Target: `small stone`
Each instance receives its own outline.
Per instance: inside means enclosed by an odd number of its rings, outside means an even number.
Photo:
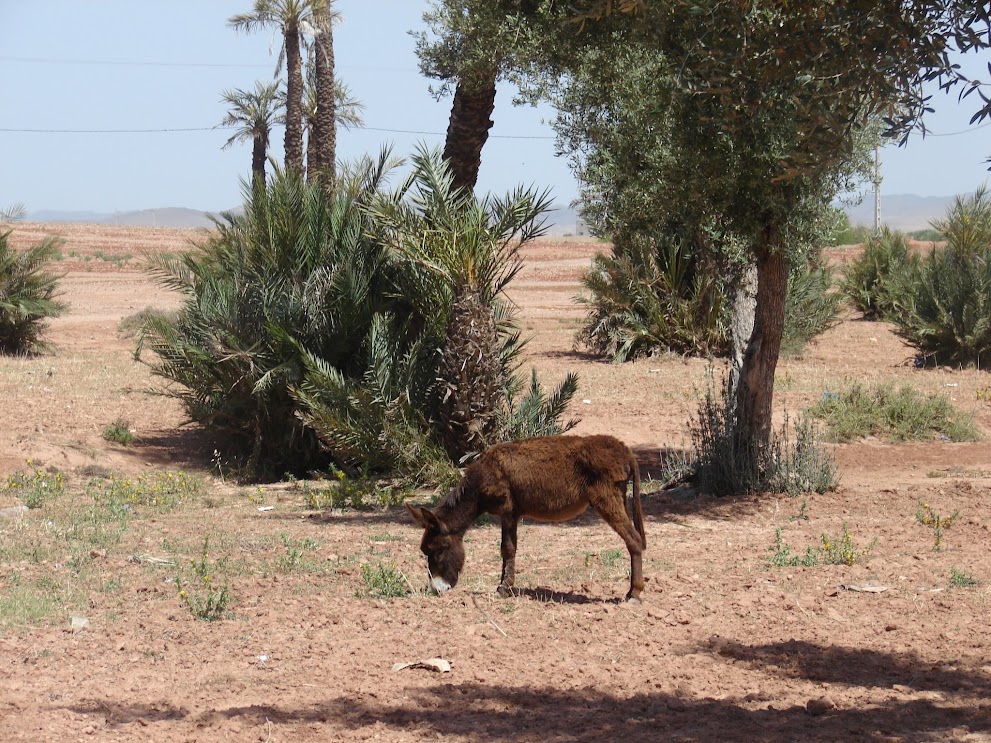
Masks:
[[[88,618],[80,616],[72,616],[70,619],[70,626],[73,631],[79,631],[85,628],[90,624]]]
[[[835,704],[827,697],[822,697],[818,699],[811,699],[807,702],[806,707],[807,712],[813,716],[820,716],[835,708]]]
[[[686,703],[678,697],[671,697],[667,699],[666,704],[667,708],[672,711],[682,711],[686,709]]]

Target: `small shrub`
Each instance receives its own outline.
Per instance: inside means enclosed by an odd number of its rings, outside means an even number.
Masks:
[[[24,505],[31,509],[39,508],[46,502],[63,495],[65,491],[65,479],[63,474],[57,470],[51,471],[34,466],[29,459],[26,463],[30,470],[20,470],[7,476],[4,488],[20,499]]]
[[[124,317],[119,321],[117,331],[118,335],[123,338],[138,338],[149,323],[156,322],[175,323],[179,313],[175,310],[165,310],[149,306],[138,312]]]
[[[67,308],[66,304],[57,300],[59,276],[47,270],[48,266],[60,256],[59,247],[61,242],[54,238],[47,238],[40,243],[22,252],[15,251],[9,244],[10,231],[0,231],[0,354],[30,353],[45,350],[48,345],[41,339],[48,319],[60,316]]]
[[[883,438],[898,442],[940,439],[955,441],[973,441],[978,439],[978,431],[971,417],[962,414],[954,408],[946,396],[937,394],[923,395],[908,384],[896,389],[893,383],[867,386],[856,383],[842,392],[826,392],[820,401],[806,411],[811,416],[824,420],[834,439],[840,442],[850,441],[869,436]]]
[[[959,570],[954,566],[951,567],[950,581],[950,585],[956,587],[972,587],[977,585],[977,580],[967,573]]]
[[[106,441],[120,444],[124,446],[129,446],[136,441],[136,437],[130,428],[130,422],[123,418],[118,417],[114,422],[105,426],[103,431],[102,436]]]
[[[361,568],[361,574],[363,586],[363,590],[359,589],[356,593],[357,597],[380,598],[401,598],[411,595],[410,584],[405,575],[393,565],[386,565],[380,564],[373,567],[368,563],[362,563]]]
[[[391,485],[379,485],[374,479],[367,477],[352,478],[339,469],[332,468],[332,472],[337,481],[336,502],[344,504],[356,510],[360,510],[370,504],[384,509],[402,504],[409,492]]]
[[[701,489],[718,497],[756,492],[786,492],[792,495],[808,492],[823,493],[836,487],[836,467],[832,455],[824,448],[816,427],[804,416],[794,428],[794,444],[792,445],[787,418],[780,432],[773,436],[769,450],[762,456],[741,449],[735,434],[736,422],[728,384],[724,381],[721,392],[716,392],[713,378],[710,372],[695,415],[689,423],[693,455],[693,479]]]
[[[190,565],[193,576],[189,583],[184,583],[180,576],[176,576],[175,583],[180,601],[196,618],[205,621],[218,621],[229,617],[230,593],[226,583],[218,589],[214,581],[214,574],[218,568],[222,568],[225,559],[211,565],[209,558],[209,538],[205,538],[199,559],[190,559]]]
[[[919,523],[928,526],[932,529],[934,542],[933,551],[940,551],[942,547],[942,543],[944,534],[953,524],[960,511],[958,509],[948,516],[945,516],[938,513],[928,504],[920,501],[916,514],[916,518]]]
[[[873,539],[869,545],[863,548],[858,548],[853,541],[846,524],[844,522],[841,534],[836,537],[831,537],[825,534],[821,535],[822,545],[820,551],[822,563],[832,565],[846,565],[851,566],[859,562],[865,561],[876,544],[878,538]]]
[[[865,244],[864,252],[848,264],[841,286],[842,290],[866,319],[873,320],[889,319],[895,311],[900,294],[901,276],[919,263],[911,253],[906,235],[885,227],[882,231],[869,237]]]
[[[776,528],[774,544],[769,547],[768,563],[774,567],[814,567],[819,565],[819,555],[817,550],[811,547],[807,547],[803,555],[793,554],[791,547],[784,543],[781,528]]]

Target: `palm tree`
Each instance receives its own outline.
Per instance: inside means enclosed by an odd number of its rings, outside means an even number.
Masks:
[[[224,145],[222,149],[227,149],[235,143],[252,141],[252,181],[264,187],[266,178],[265,165],[272,127],[283,122],[283,118],[277,113],[280,82],[274,81],[267,83],[257,80],[254,91],[246,91],[239,89],[226,90],[221,97],[230,107],[220,126],[233,127],[237,130]]]
[[[494,109],[497,69],[493,67],[485,69],[473,76],[459,78],[455,91],[443,155],[450,165],[454,187],[472,192],[476,184],[481,161],[481,153],[493,123],[490,117]]]
[[[311,27],[313,19],[313,0],[255,0],[252,12],[232,16],[227,23],[236,30],[249,33],[261,28],[273,26],[279,28],[283,36],[283,43],[276,69],[277,75],[281,70],[282,62],[285,61],[287,74],[285,126],[285,164],[287,168],[302,173],[304,167],[302,134],[303,130],[303,85],[301,49],[303,31]]]
[[[304,105],[304,114],[307,130],[307,177],[314,176],[324,168],[318,152],[317,119],[319,108],[318,94],[314,80],[310,79],[307,84]],[[335,125],[346,129],[357,128],[365,125],[361,113],[365,107],[351,92],[347,86],[337,81],[334,86],[335,102]]]
[[[313,153],[317,156],[308,163],[312,175],[326,174],[332,182],[336,171],[336,105],[338,94],[335,78],[335,63],[333,37],[333,23],[337,14],[332,10],[333,0],[313,0],[313,10],[315,18],[315,37],[313,47],[314,57],[312,67],[315,80],[315,115],[311,120],[310,137],[313,142]]]

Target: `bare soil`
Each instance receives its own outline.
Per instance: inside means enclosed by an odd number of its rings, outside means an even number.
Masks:
[[[377,570],[393,568],[418,589],[427,582],[416,531],[403,508],[312,511],[300,483],[247,488],[230,481],[173,399],[146,394],[159,384],[132,355],[133,341],[118,335],[119,320],[146,307],[173,308],[179,301],[140,270],[147,251],[184,249],[193,231],[85,226],[18,225],[14,244],[29,244],[52,230],[65,236],[63,287],[72,311],[51,324],[54,356],[0,359],[0,397],[7,407],[0,430],[0,478],[41,465],[65,472],[70,491],[59,501],[0,519],[0,716],[4,741],[409,741],[440,738],[458,741],[991,741],[991,555],[991,444],[857,442],[836,447],[842,486],[828,495],[717,500],[680,489],[646,495],[648,586],[642,606],[624,605],[628,566],[619,538],[592,514],[563,525],[524,524],[519,531],[518,596],[502,600],[494,592],[500,570],[498,525],[485,523],[470,532],[463,583],[442,597],[372,598],[365,578]],[[547,385],[578,371],[582,385],[571,412],[582,419],[575,433],[612,433],[636,448],[647,476],[654,474],[661,449],[681,447],[707,362],[670,356],[613,366],[571,347],[582,309],[571,300],[598,244],[576,239],[538,242],[511,291],[531,340],[527,359]],[[801,357],[781,360],[776,381],[777,414],[794,413],[850,381],[895,380],[947,395],[991,432],[987,372],[912,368],[912,352],[883,324],[863,322],[853,313]],[[86,506],[88,479],[109,471],[133,478],[180,468],[203,477],[203,491],[174,512],[137,507],[118,538],[82,551],[59,515]],[[211,579],[229,587],[231,619],[199,621],[179,598],[176,576],[190,588],[190,560],[201,560],[206,537]],[[842,534],[845,526],[856,548],[874,548],[855,566],[772,567],[776,532],[795,555]],[[936,552],[933,531],[915,518],[921,501],[943,516],[960,511]],[[103,428],[118,418],[126,419],[139,441],[127,447],[103,440]],[[50,607],[38,620],[13,621],[36,590]],[[433,657],[449,660],[450,673],[392,666]],[[951,585],[952,569],[976,578],[976,587]],[[16,496],[0,490],[0,509],[18,506]]]

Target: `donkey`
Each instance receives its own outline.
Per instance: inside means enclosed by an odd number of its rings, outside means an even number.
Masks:
[[[483,512],[501,518],[501,554],[503,562],[501,581],[497,590],[503,596],[510,595],[515,581],[515,560],[518,524],[523,517],[548,522],[558,522],[575,518],[591,506],[624,540],[631,558],[631,583],[626,599],[638,603],[643,589],[642,554],[646,544],[637,460],[629,448],[616,438],[604,435],[590,436],[550,436],[494,445],[467,468],[461,481],[434,511],[407,505],[409,512],[424,529],[420,550],[427,556],[430,587],[440,595],[457,584],[465,559],[463,535]],[[627,484],[632,479],[632,522],[625,505]]]

